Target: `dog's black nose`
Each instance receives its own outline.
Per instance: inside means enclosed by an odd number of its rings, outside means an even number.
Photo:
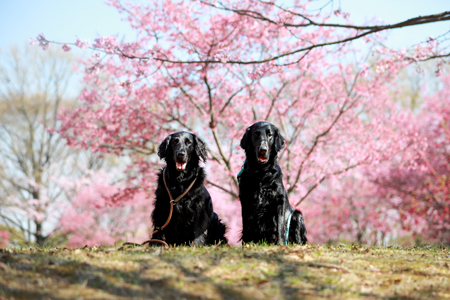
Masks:
[[[266,146],[263,146],[259,147],[259,152],[261,155],[265,155],[267,151],[267,147]]]
[[[185,154],[185,152],[183,151],[178,151],[177,153],[177,157],[180,158],[184,158]]]

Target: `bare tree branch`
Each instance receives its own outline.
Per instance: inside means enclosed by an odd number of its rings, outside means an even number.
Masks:
[[[288,13],[303,20],[301,23],[294,23],[280,22],[263,15],[257,11],[236,9],[225,6],[219,2],[220,5],[205,1],[201,2],[214,8],[228,11],[251,18],[257,19],[266,22],[279,26],[283,26],[287,28],[306,27],[322,27],[352,29],[356,31],[354,35],[341,38],[331,41],[313,44],[295,49],[284,53],[280,53],[263,59],[251,60],[234,60],[236,59],[222,60],[212,58],[192,60],[179,60],[166,57],[163,53],[159,52],[160,56],[137,56],[124,53],[119,48],[115,49],[117,55],[131,59],[148,60],[152,60],[177,64],[239,64],[243,65],[267,63],[275,61],[298,53],[305,52],[307,53],[313,49],[326,47],[350,42],[375,33],[388,30],[446,21],[450,20],[450,11],[446,11],[441,13],[415,17],[397,23],[382,25],[359,25],[317,22],[306,16],[287,9],[270,2],[260,1],[262,3],[268,5],[273,5],[285,13]],[[432,59],[449,57],[450,53],[446,53],[423,59],[424,61]],[[51,41],[51,43],[60,44],[74,44],[72,43],[63,43]],[[298,63],[305,55],[299,59],[288,64]],[[287,63],[274,64],[281,67]],[[94,50],[100,50],[94,48],[90,48]]]

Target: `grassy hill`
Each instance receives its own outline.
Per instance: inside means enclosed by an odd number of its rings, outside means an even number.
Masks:
[[[181,247],[167,249],[157,248],[136,248],[122,251],[115,248],[54,249],[0,249],[0,299],[193,299],[424,299],[450,298],[450,248],[439,247],[388,248],[345,246],[273,246],[247,245],[243,247],[205,247],[201,248]]]

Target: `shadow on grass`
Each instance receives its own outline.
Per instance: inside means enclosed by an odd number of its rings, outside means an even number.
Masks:
[[[257,299],[265,295],[253,293],[261,282],[276,283],[278,288],[276,294],[281,299],[301,299],[298,293],[299,289],[289,285],[289,274],[296,274],[301,273],[302,264],[295,264],[267,254],[242,250],[240,254],[252,259],[252,264],[269,263],[275,262],[284,268],[278,268],[263,280],[242,282],[230,280],[226,282],[204,274],[213,269],[222,265],[221,258],[228,256],[222,249],[217,253],[207,253],[208,258],[204,263],[208,265],[200,270],[195,267],[187,267],[178,261],[180,257],[163,254],[158,257],[160,264],[172,269],[169,275],[165,275],[160,266],[153,266],[149,260],[139,254],[148,255],[150,253],[132,253],[128,256],[119,259],[125,262],[129,260],[140,265],[140,270],[122,270],[112,267],[100,267],[91,263],[42,253],[15,254],[3,255],[0,260],[10,266],[0,282],[0,297],[19,299],[115,299],[126,298],[151,299]],[[202,259],[202,253],[195,254],[189,253],[192,259]]]
[[[418,299],[429,296],[432,290],[421,290],[410,298],[383,296],[371,292],[367,293],[351,292],[348,287],[337,284],[337,280],[345,273],[354,272],[345,268],[345,264],[331,264],[309,261],[304,259],[292,260],[289,256],[294,248],[267,247],[255,248],[198,248],[171,248],[160,255],[157,248],[151,252],[127,251],[113,253],[99,257],[99,252],[80,252],[78,257],[71,258],[73,251],[64,253],[56,252],[54,256],[49,253],[0,253],[0,260],[6,267],[0,271],[0,299],[57,299],[246,299],[272,298],[277,299],[307,299],[356,297],[363,299]],[[265,266],[266,271],[257,268]]]
[[[40,253],[2,255],[0,259],[8,268],[6,272],[2,272],[2,279],[0,283],[0,299],[32,299],[118,299],[122,298],[153,299],[255,299],[231,287],[215,283],[206,277],[182,267],[163,256],[158,257],[163,261],[175,267],[175,273],[182,277],[182,281],[172,276],[152,279],[145,275],[151,275],[151,268],[148,261],[144,259],[134,259],[133,255],[128,258],[141,265],[140,271],[125,271],[114,268],[103,268],[89,263],[76,260],[56,257]],[[184,286],[195,283],[196,293],[187,292]],[[209,285],[207,295],[198,292],[205,284]]]

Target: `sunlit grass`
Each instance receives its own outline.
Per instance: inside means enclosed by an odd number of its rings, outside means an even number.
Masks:
[[[0,253],[0,297],[19,299],[73,299],[78,297],[86,299],[124,299],[128,298],[161,299],[260,299],[264,298],[281,299],[313,299],[330,298],[349,299],[356,298],[417,299],[450,297],[450,249],[442,246],[402,247],[359,247],[351,245],[329,246],[324,245],[290,246],[275,246],[250,244],[242,247],[204,247],[146,248],[134,247],[121,251],[111,247],[98,247],[79,249],[36,248],[4,249]]]

